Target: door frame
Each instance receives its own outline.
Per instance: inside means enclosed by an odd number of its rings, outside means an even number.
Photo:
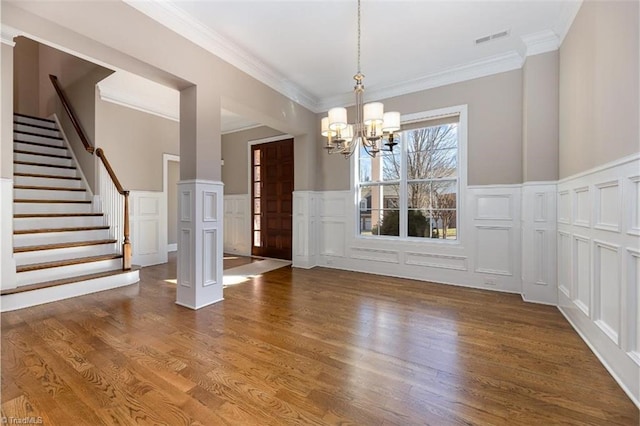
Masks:
[[[295,137],[289,134],[282,134],[276,136],[251,140],[247,141],[247,192],[248,206],[247,217],[249,218],[246,222],[250,228],[246,231],[249,236],[249,253],[252,253],[253,247],[253,235],[252,231],[253,227],[253,220],[252,213],[253,209],[252,205],[253,201],[252,192],[253,185],[252,176],[252,166],[253,162],[252,155],[252,146],[273,142],[277,142],[292,139],[294,146],[294,156],[295,154]],[[292,245],[294,240],[294,230],[292,225]],[[295,174],[295,156],[294,158],[294,176]]]

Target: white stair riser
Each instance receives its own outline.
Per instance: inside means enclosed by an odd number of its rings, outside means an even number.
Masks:
[[[35,125],[41,127],[36,127],[24,124],[18,124],[14,123],[14,130],[27,132],[47,136],[61,137],[60,132],[56,129],[48,128],[50,129],[44,129],[41,123],[34,123]]]
[[[14,235],[14,247],[18,247],[38,245],[82,241],[105,239],[109,239],[109,229],[105,230],[74,231],[43,233],[27,234],[20,234]]]
[[[17,164],[14,164],[14,173],[28,173],[49,175],[62,176],[72,177],[76,177],[76,169],[69,169],[52,167]]]
[[[48,164],[52,165],[69,166],[73,166],[74,164],[72,159],[68,159],[52,157],[45,156],[39,155],[20,153],[14,153],[14,160],[18,161],[22,161],[40,163]]]
[[[44,178],[24,176],[14,176],[14,185],[41,186],[62,187],[75,188],[79,188],[83,187],[81,180],[69,179]]]
[[[27,141],[40,143],[53,146],[59,146],[61,147],[65,146],[64,141],[59,139],[50,138],[42,136],[37,135],[29,134],[14,132],[14,141]]]
[[[71,191],[31,189],[14,189],[14,199],[43,199],[47,200],[51,199],[60,200],[89,200],[88,195],[86,191]]]
[[[14,142],[14,150],[20,150],[33,152],[47,154],[70,156],[67,149],[61,149],[56,147],[48,146],[33,145],[28,143]]]
[[[16,273],[16,280],[17,286],[27,285],[42,282],[73,277],[75,276],[117,270],[122,268],[122,259],[114,259],[95,262],[51,268],[25,272]]]
[[[0,306],[1,312],[6,312],[33,306],[102,291],[130,285],[139,281],[139,270],[134,270],[107,277],[102,277],[79,282],[52,287],[44,288],[32,291],[0,296]],[[138,286],[131,286],[132,295],[138,293]],[[125,297],[129,297],[127,288],[119,291]]]
[[[53,129],[57,128],[55,122],[46,121],[24,117],[16,115],[14,115],[14,121],[16,121],[20,123],[32,124],[44,127],[48,127]]]
[[[49,228],[78,227],[100,226],[104,225],[105,220],[103,216],[75,216],[73,217],[52,217],[20,218],[15,218],[13,222],[14,226],[14,230],[40,229],[44,226]]]
[[[14,253],[14,258],[18,266],[46,262],[50,262],[85,257],[104,255],[116,252],[116,243],[112,244],[104,244],[89,246],[74,247],[46,250],[42,250],[18,253]]]
[[[92,205],[87,203],[14,203],[14,214],[43,213],[92,213]]]

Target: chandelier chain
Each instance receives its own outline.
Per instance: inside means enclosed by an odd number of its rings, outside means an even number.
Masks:
[[[361,2],[362,1],[358,0],[358,10],[357,33],[357,71],[359,75],[361,72],[361,65],[360,61],[361,53]]]

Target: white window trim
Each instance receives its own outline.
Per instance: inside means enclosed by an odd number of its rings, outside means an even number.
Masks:
[[[459,246],[463,245],[466,238],[465,219],[469,213],[466,201],[468,165],[467,147],[468,142],[468,106],[464,104],[445,108],[401,115],[401,124],[406,124],[440,118],[459,114],[458,133],[458,199],[456,212],[457,218],[457,240],[409,237],[381,236],[368,236],[360,234],[359,221],[358,187],[357,186],[359,169],[358,164],[358,153],[354,153],[350,160],[351,173],[350,180],[350,185],[355,207],[354,216],[354,231],[356,240],[383,241],[390,241],[402,243],[415,243],[423,245],[452,245]],[[406,179],[402,179],[401,192],[406,198]],[[404,215],[400,215],[400,226],[406,226]],[[406,170],[406,156],[403,156],[403,170]]]

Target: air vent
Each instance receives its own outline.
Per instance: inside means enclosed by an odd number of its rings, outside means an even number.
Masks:
[[[510,33],[510,30],[505,30],[493,34],[481,37],[475,40],[476,45],[488,42],[494,40],[506,37],[508,37]]]

